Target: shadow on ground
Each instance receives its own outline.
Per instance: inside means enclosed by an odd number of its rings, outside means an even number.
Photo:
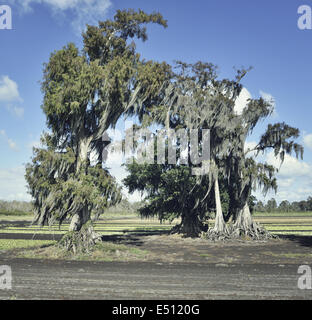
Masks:
[[[308,236],[292,235],[279,235],[280,240],[281,239],[288,240],[300,245],[301,246],[308,247],[312,247],[312,236]]]
[[[7,228],[8,226],[13,227],[21,228],[30,227],[32,223],[26,220],[22,220],[20,221],[1,221],[0,224],[0,229]]]
[[[140,247],[144,245],[145,241],[145,237],[146,238],[150,236],[156,236],[167,235],[170,233],[167,231],[143,231],[137,230],[134,232],[129,232],[128,234],[124,235],[104,235],[100,238],[104,241],[116,243],[120,244],[131,245]]]

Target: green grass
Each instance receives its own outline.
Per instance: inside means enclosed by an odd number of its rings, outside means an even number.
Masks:
[[[285,217],[312,217],[312,212],[269,212],[257,212],[253,213],[254,218],[255,217],[272,217],[276,216]]]
[[[295,231],[312,231],[312,227],[311,225],[305,226],[307,225],[291,225],[293,224],[283,225],[281,226],[277,224],[268,224],[270,225],[263,224],[264,227],[269,231],[273,230],[278,231],[290,230]]]
[[[0,239],[0,252],[6,252],[15,256],[13,257],[52,259],[84,260],[95,261],[143,261],[148,257],[155,257],[152,253],[142,250],[138,247],[108,242],[98,243],[90,254],[80,254],[75,256],[55,246],[57,242],[52,240],[35,240],[37,234],[49,234],[53,240],[53,235],[58,235],[65,234],[68,230],[69,225],[67,221],[59,229],[59,225],[41,227],[34,225],[30,225],[33,216],[28,214],[22,215],[16,214],[10,215],[0,214],[0,234],[3,233],[8,233],[13,235],[19,233],[26,233],[34,235],[34,239],[30,240],[12,239]],[[152,234],[152,232],[170,230],[177,222],[160,224],[158,220],[154,219],[140,219],[137,215],[119,214],[105,215],[98,221],[94,225],[95,231],[103,235],[120,235],[140,233]],[[257,221],[269,231],[278,235],[289,235],[312,236],[312,212],[303,212],[297,213],[270,213],[268,214],[258,213],[254,215],[255,220]],[[282,253],[283,257],[293,258],[295,254]],[[206,258],[210,257],[209,253],[204,253],[200,252],[199,255]],[[3,221],[9,221],[9,223],[1,223]],[[209,224],[213,224],[212,220]],[[307,257],[312,258],[312,255]]]
[[[33,214],[29,215],[10,215],[0,214],[0,223],[1,225],[1,221],[29,221],[29,223],[31,222],[33,218]]]
[[[118,261],[141,261],[145,259],[150,253],[146,250],[142,250],[138,248],[121,244],[117,244],[109,242],[103,242],[96,244],[92,251],[88,253],[82,253],[74,255],[73,253],[65,251],[57,246],[53,245],[54,243],[38,246],[31,248],[26,248],[23,250],[18,250],[20,251],[15,255],[20,258],[41,259],[57,259],[68,260],[91,261],[103,261],[107,262]]]
[[[284,253],[275,253],[268,251],[264,252],[263,253],[263,254],[276,257],[294,258],[312,258],[312,253],[288,253],[290,252]]]
[[[30,248],[38,248],[44,246],[52,245],[56,243],[56,241],[50,240],[34,240],[14,239],[0,239],[0,250],[2,251],[6,251],[15,249]]]
[[[293,235],[308,236],[312,236],[312,212],[297,212],[283,213],[275,212],[273,213],[258,213],[254,214],[254,219],[258,222],[269,231],[277,235]]]
[[[207,258],[212,258],[213,256],[213,255],[205,253],[200,253],[199,256]]]
[[[273,234],[280,235],[289,235],[306,236],[312,236],[312,231],[293,231],[284,230],[280,231],[276,231],[272,232]]]
[[[34,214],[31,212],[15,211],[0,210],[0,216],[14,216],[12,217],[17,216],[31,216]]]
[[[160,224],[157,219],[140,219],[136,214],[118,213],[117,214],[103,215],[100,220],[95,223],[95,231],[102,235],[122,235],[140,233],[151,233],[159,231],[168,231],[179,221],[175,221],[171,224],[167,223]],[[253,218],[268,230],[276,234],[295,235],[312,235],[312,212],[299,212],[295,213],[255,213]],[[19,233],[24,234],[33,234],[35,239],[36,235],[42,234],[53,235],[61,235],[67,233],[69,225],[67,221],[59,229],[59,225],[41,227],[34,225],[30,225],[32,219],[32,215],[18,215],[20,214],[6,215],[0,214],[0,233],[4,233],[15,234]],[[25,221],[25,225],[20,225],[21,221]],[[1,223],[3,221],[9,221],[9,223]],[[209,225],[213,224],[212,220]]]
[[[135,216],[131,217],[133,218],[121,219],[119,217],[112,219],[98,220],[94,225],[95,231],[103,235],[120,235],[130,233],[144,233],[162,231],[171,229],[173,225],[168,223],[161,224],[156,220],[142,220]],[[41,227],[36,225],[30,225],[30,221],[26,220],[27,221],[24,226],[20,226],[19,227],[17,223],[13,223],[18,219],[10,220],[12,219],[0,219],[0,233],[6,233],[17,234],[15,233],[27,234],[31,233],[35,235],[38,234],[63,234],[67,232],[69,227],[69,223],[64,223],[59,227],[58,225],[48,226]],[[11,222],[8,224],[2,224],[1,226],[1,222],[6,220]]]

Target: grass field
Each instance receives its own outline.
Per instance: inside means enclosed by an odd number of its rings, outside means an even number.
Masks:
[[[60,229],[56,226],[40,228],[31,224],[32,215],[0,215],[0,261],[12,267],[14,274],[13,291],[0,290],[0,297],[19,299],[32,298],[47,299],[95,299],[100,298],[111,299],[127,297],[139,299],[150,297],[164,299],[164,291],[172,298],[174,291],[178,299],[207,299],[209,293],[212,299],[223,297],[227,299],[237,299],[238,293],[243,294],[244,299],[259,298],[279,299],[283,296],[293,299],[300,293],[311,299],[311,294],[304,290],[298,291],[296,286],[298,266],[311,264],[312,233],[312,213],[278,214],[255,214],[254,218],[274,234],[290,235],[263,241],[249,241],[248,239],[228,242],[214,242],[203,239],[183,238],[177,235],[161,234],[171,229],[175,224],[160,224],[156,219],[142,220],[133,214],[121,214],[105,215],[95,225],[95,229],[105,237],[89,251],[73,253],[58,246],[57,241],[68,229],[68,223],[62,225]]]
[[[102,235],[113,235],[133,233],[150,233],[169,230],[174,226],[177,221],[172,222],[171,224],[167,222],[160,224],[157,219],[141,219],[134,214],[128,214],[118,213],[113,215],[103,216],[100,220],[95,223],[95,230]],[[312,212],[296,213],[258,213],[254,214],[254,219],[267,229],[273,233],[280,234],[291,234],[312,235]],[[37,234],[54,234],[56,235],[63,234],[67,231],[69,226],[68,222],[63,224],[59,227],[58,225],[40,227],[36,225],[31,225],[32,216],[28,214],[24,215],[18,214],[19,215],[0,214],[0,233],[8,233],[12,234],[17,233],[21,234],[26,233],[32,233],[35,239]]]
[[[160,224],[158,220],[154,219],[141,219],[135,215],[125,215],[117,214],[114,216],[104,217],[102,218],[94,224],[95,231],[103,235],[114,235],[132,233],[149,233],[170,230],[175,224],[165,223]],[[33,233],[34,237],[38,234],[63,234],[68,231],[69,223],[67,222],[63,223],[60,227],[57,225],[40,227],[36,225],[31,224],[32,217],[28,215],[23,217],[21,216],[6,216],[0,215],[0,233],[8,233],[12,234],[16,233],[20,234],[27,233]]]
[[[35,225],[31,225],[32,215],[28,214],[23,215],[20,213],[11,215],[7,213],[3,214],[0,213],[0,250],[8,250],[18,248],[39,247],[50,244],[55,243],[57,239],[67,232],[69,224],[65,223],[60,226],[50,226],[40,227]],[[160,224],[157,219],[141,219],[135,214],[116,213],[116,214],[103,215],[101,219],[95,223],[95,231],[104,236],[120,235],[149,234],[158,234],[162,232],[168,231],[175,225],[176,221],[171,224],[167,222]],[[271,232],[278,235],[293,235],[312,236],[312,212],[297,213],[254,213],[254,219]],[[39,240],[37,235],[46,235],[50,238],[47,240]],[[23,235],[29,237],[23,240]]]
[[[280,235],[293,235],[312,236],[312,212],[293,212],[289,213],[256,213],[253,218],[262,225],[269,231],[275,234]]]

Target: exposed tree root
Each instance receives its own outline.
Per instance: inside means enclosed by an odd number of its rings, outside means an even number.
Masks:
[[[225,226],[224,223],[216,223],[215,227],[208,230],[207,233],[203,234],[202,237],[211,240],[215,241],[222,240],[239,240],[237,239],[246,240],[267,240],[278,237],[269,232],[259,224],[254,221],[251,215],[247,201],[244,206],[240,211],[234,223],[230,223]]]
[[[224,230],[219,231],[214,228],[209,228],[207,232],[202,232],[202,238],[213,241],[219,241],[242,240],[256,240],[261,241],[273,239],[278,237],[272,234],[264,228],[259,224],[253,221],[252,224],[247,226],[247,225],[228,224]]]
[[[230,240],[231,238],[227,228],[221,231],[221,230],[219,231],[215,228],[210,228],[206,231],[208,232],[203,232],[201,235],[202,238],[213,241],[223,241]]]
[[[61,248],[69,252],[73,252],[74,254],[89,253],[91,252],[94,246],[101,238],[101,236],[95,232],[93,227],[91,223],[88,223],[82,227],[80,231],[71,231],[65,234],[59,242],[58,245]]]
[[[277,236],[272,234],[264,228],[259,224],[253,221],[252,220],[251,224],[245,225],[247,224],[240,225],[236,224],[232,225],[231,229],[231,235],[235,238],[240,238],[254,240],[267,240],[275,238],[277,238]]]
[[[259,224],[254,221],[251,215],[249,207],[247,201],[242,209],[241,209],[235,222],[232,226],[231,229],[231,233],[238,238],[244,238],[256,240],[268,240],[274,238],[275,236],[273,235],[264,228]]]

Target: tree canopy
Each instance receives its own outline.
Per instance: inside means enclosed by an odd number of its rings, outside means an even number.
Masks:
[[[101,138],[107,129],[115,126],[119,118],[125,114],[137,114],[142,116],[152,106],[157,103],[162,85],[170,75],[170,68],[167,64],[144,60],[136,50],[134,38],[147,41],[147,24],[153,23],[166,27],[167,23],[159,13],[147,14],[140,10],[118,10],[113,20],[99,22],[99,26],[88,26],[83,36],[84,47],[80,50],[71,42],[61,49],[52,53],[48,62],[44,65],[42,86],[43,98],[42,109],[46,117],[48,132],[44,133],[41,140],[43,147],[35,148],[32,162],[27,165],[26,176],[30,193],[34,199],[35,221],[43,224],[57,222],[61,223],[67,218],[71,219],[70,231],[79,231],[91,218],[103,212],[108,207],[117,203],[121,198],[120,188],[102,162],[102,153],[105,146]],[[95,159],[91,163],[91,153]]]
[[[148,205],[140,211],[144,214],[154,214],[158,210],[161,218],[166,217],[163,213],[173,212],[172,207],[178,209],[174,216],[183,218],[178,231],[189,236],[197,236],[205,229],[203,224],[211,211],[215,213],[215,226],[207,230],[207,237],[214,239],[245,235],[257,238],[270,236],[265,230],[253,222],[249,207],[252,189],[259,186],[265,194],[270,188],[276,191],[277,185],[275,175],[278,169],[266,163],[259,163],[247,154],[251,151],[258,153],[273,149],[275,155],[283,162],[285,154],[290,154],[294,153],[296,157],[303,156],[303,147],[293,141],[299,136],[299,130],[282,123],[277,123],[269,126],[257,145],[253,150],[245,150],[246,140],[260,120],[267,118],[273,111],[273,104],[261,98],[249,100],[240,114],[235,111],[236,100],[242,89],[241,81],[249,70],[238,70],[234,80],[218,79],[216,66],[210,63],[199,62],[192,64],[177,62],[171,81],[167,83],[161,107],[155,106],[149,116],[142,125],[149,125],[154,122],[168,130],[183,128],[187,130],[198,129],[200,134],[204,129],[210,129],[210,157],[208,174],[203,174],[196,178],[192,174],[192,170],[178,164],[176,166],[160,165],[149,166],[145,164],[127,164],[129,175],[125,182],[131,192],[135,190],[148,191]],[[228,204],[226,208],[227,212],[223,211],[220,195],[220,183],[226,192]],[[185,144],[179,141],[175,144],[182,155]],[[187,149],[189,157],[192,155],[188,144]],[[169,181],[175,181],[173,185]],[[226,224],[227,220],[232,224]],[[199,140],[200,146],[203,141]]]
[[[243,87],[242,81],[250,69],[237,70],[234,79],[219,79],[216,65],[206,62],[186,63],[178,60],[173,67],[165,62],[147,61],[137,52],[135,40],[147,41],[147,25],[152,23],[167,28],[167,22],[160,13],[147,14],[141,10],[117,10],[113,19],[99,22],[97,26],[88,26],[83,35],[83,47],[80,51],[74,43],[69,43],[59,50],[52,53],[48,62],[44,65],[42,85],[43,98],[42,109],[46,117],[47,131],[41,137],[41,147],[35,148],[32,160],[26,167],[26,177],[30,193],[34,199],[35,221],[42,225],[71,219],[70,231],[79,233],[90,221],[121,200],[121,189],[103,163],[103,153],[105,146],[103,136],[109,128],[113,128],[122,116],[135,116],[138,120],[138,129],[156,125],[166,131],[165,148],[167,155],[170,147],[175,147],[178,159],[176,163],[169,160],[169,154],[165,163],[157,164],[158,149],[155,155],[155,164],[133,162],[126,165],[130,175],[124,180],[131,193],[136,190],[147,193],[147,205],[139,210],[143,216],[157,215],[160,220],[181,218],[181,222],[174,230],[188,236],[198,236],[204,232],[206,237],[214,239],[245,235],[256,238],[267,237],[268,233],[252,221],[250,204],[254,203],[250,193],[257,185],[265,192],[271,189],[276,190],[277,186],[275,175],[278,169],[266,163],[258,163],[249,153],[253,151],[257,154],[271,150],[283,163],[286,153],[302,157],[303,147],[294,141],[299,137],[299,130],[284,123],[270,124],[254,149],[246,150],[246,140],[260,121],[268,117],[273,111],[273,104],[263,99],[249,99],[241,113],[237,113],[235,105]],[[169,133],[184,129],[185,137],[179,136],[173,143]],[[213,212],[214,226],[207,228],[206,223]],[[208,130],[209,134],[209,160],[205,156]],[[192,137],[193,130],[197,132],[195,149]],[[65,239],[69,247],[73,243]],[[90,227],[90,238],[94,236]]]

